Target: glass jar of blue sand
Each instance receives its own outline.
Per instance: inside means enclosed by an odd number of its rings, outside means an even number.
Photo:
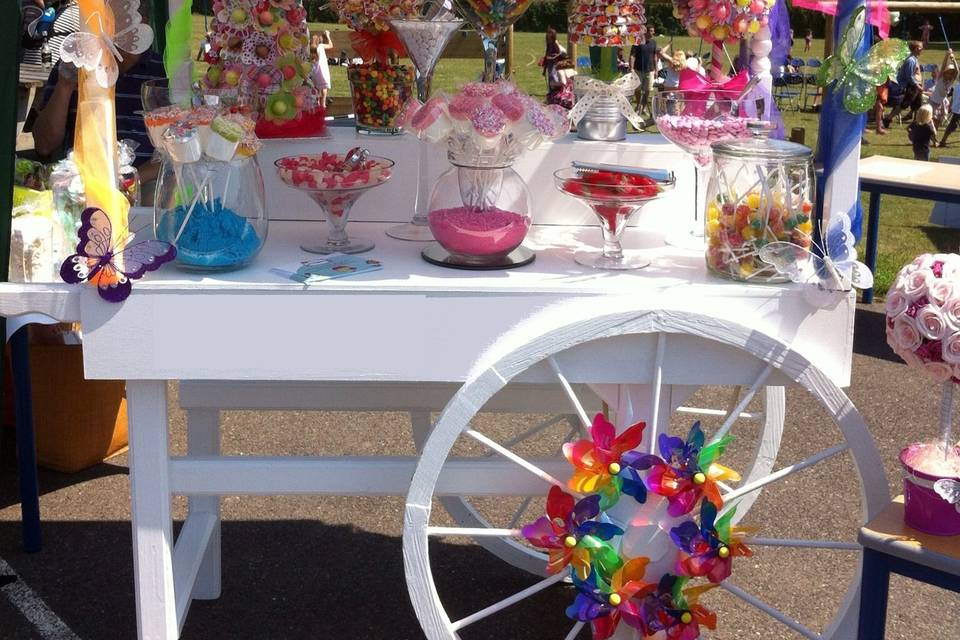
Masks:
[[[176,265],[185,270],[212,272],[240,269],[250,263],[261,249],[267,237],[268,225],[262,175],[255,156],[227,161],[215,161],[208,158],[191,162],[177,162],[166,155],[157,185],[154,212],[154,230],[157,238],[171,243],[177,247]]]

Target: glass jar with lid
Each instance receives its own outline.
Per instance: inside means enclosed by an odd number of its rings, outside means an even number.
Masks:
[[[750,127],[753,134],[751,138],[732,140],[712,145],[714,162],[707,190],[705,219],[706,251],[706,265],[711,272],[733,280],[763,283],[781,283],[789,280],[771,265],[762,261],[759,255],[760,249],[771,242],[786,241],[808,249],[812,246],[814,199],[812,149],[796,143],[768,138],[769,123],[751,122]]]

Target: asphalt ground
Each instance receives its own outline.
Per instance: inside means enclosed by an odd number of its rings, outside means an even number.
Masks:
[[[182,635],[185,640],[361,638],[410,640],[423,637],[407,598],[401,554],[402,498],[227,497],[223,499],[223,594],[218,601],[194,601]],[[10,439],[7,433],[0,461],[0,640],[119,639],[136,637],[127,465],[124,454],[76,475],[41,471],[44,549],[30,556],[21,552],[19,510]],[[905,443],[934,437],[938,418],[939,389],[905,366],[885,345],[881,306],[862,306],[857,314],[853,384],[848,393],[870,426],[894,495],[901,492],[896,454]],[[403,414],[279,412],[259,414],[232,411],[223,415],[223,449],[229,454],[414,454],[408,418]],[[859,485],[848,454],[843,454],[766,488],[742,522],[769,537],[854,540],[859,521]],[[732,581],[817,631],[832,617],[856,563],[854,552],[757,549],[753,557],[736,560]],[[440,597],[454,619],[476,611],[537,581],[468,541],[445,538],[430,549]],[[960,639],[960,596],[894,576],[892,580],[887,637],[914,640]],[[569,586],[556,585],[521,604],[464,630],[463,639],[562,639],[572,626],[562,613],[572,597]],[[803,391],[787,391],[787,416],[778,465],[798,461],[839,441],[838,430]],[[719,628],[704,637],[723,639],[801,637],[725,592],[716,590],[704,596],[704,603],[719,612]],[[481,418],[477,427],[502,441],[540,417],[510,415]],[[737,424],[738,441],[724,461],[741,468],[751,454],[756,428]],[[505,526],[519,500],[476,501],[476,506],[498,526]],[[185,450],[184,421],[171,386],[171,448],[177,453]],[[536,453],[556,446],[563,434],[556,430],[523,445],[525,452]],[[709,389],[699,393],[698,402],[721,407],[729,394]],[[185,499],[173,503],[178,526],[185,514]],[[481,455],[475,446],[459,443],[461,454]],[[676,431],[689,429],[689,418],[673,420]],[[450,523],[437,506],[435,523]]]

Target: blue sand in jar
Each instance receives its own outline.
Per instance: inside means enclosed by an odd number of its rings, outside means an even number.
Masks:
[[[187,265],[211,268],[221,268],[246,264],[260,249],[263,242],[249,221],[228,208],[223,208],[218,198],[209,207],[198,201],[177,244],[177,262]],[[188,207],[178,206],[175,210],[169,211],[162,217],[157,234],[159,239],[172,243],[178,232],[188,211]]]

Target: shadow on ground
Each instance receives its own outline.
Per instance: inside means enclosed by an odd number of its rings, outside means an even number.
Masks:
[[[223,597],[216,601],[194,601],[183,632],[183,640],[219,638],[280,638],[291,640],[342,637],[412,640],[423,637],[408,600],[399,538],[308,520],[279,521],[228,521],[223,524]],[[0,550],[29,586],[45,585],[41,597],[83,640],[136,637],[130,554],[130,524],[125,522],[44,522],[45,547],[41,554],[20,554],[18,523],[0,522]],[[527,587],[539,579],[509,567],[479,547],[433,543],[431,555],[437,587],[453,618],[463,617]],[[528,640],[565,636],[573,624],[562,613],[573,598],[570,586],[558,585],[539,593],[525,606],[506,610],[461,632],[464,639],[505,638]],[[49,580],[50,567],[57,567],[57,580]]]
[[[960,230],[932,225],[925,225],[919,228],[926,236],[936,249],[937,252],[944,253],[955,253],[960,242]]]
[[[39,469],[39,486],[41,495],[56,492],[65,488],[112,475],[128,475],[128,466],[113,464],[108,461],[75,473],[69,474]],[[15,450],[15,429],[0,428],[0,509],[20,503]]]
[[[895,363],[902,363],[901,359],[894,353],[887,343],[885,331],[885,316],[883,304],[879,303],[871,306],[858,305],[855,318],[854,339],[854,353]]]

